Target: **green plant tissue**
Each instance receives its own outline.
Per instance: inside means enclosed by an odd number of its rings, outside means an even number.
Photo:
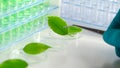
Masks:
[[[68,33],[67,23],[62,19],[60,17],[54,16],[49,16],[48,19],[48,24],[51,29],[56,33],[62,35],[67,35]]]
[[[75,26],[68,26],[68,31],[69,35],[74,35],[82,31],[83,30],[79,27]]]
[[[25,60],[17,59],[9,59],[5,61],[1,64],[0,63],[0,68],[27,68],[28,65],[27,62],[23,61]]]
[[[30,43],[26,45],[23,49],[23,50],[25,53],[34,55],[39,54],[45,51],[49,48],[51,48],[51,47],[45,44],[41,43]]]

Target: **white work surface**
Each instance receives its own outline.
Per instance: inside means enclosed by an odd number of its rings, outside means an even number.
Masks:
[[[63,47],[57,49],[59,50],[55,52],[54,51],[49,54],[45,60],[40,62],[41,63],[37,63],[29,66],[28,68],[120,68],[120,60],[115,54],[114,47],[110,46],[103,41],[102,36],[102,35],[89,31],[84,29],[80,34],[79,39],[75,39],[71,40],[67,39],[68,40],[62,39],[59,38],[59,37],[56,39],[51,39],[51,40],[47,39],[48,37],[44,35],[49,35],[49,31],[47,30],[45,30],[41,32],[41,36],[45,38],[43,39],[47,38],[46,39],[45,43],[47,40],[47,42],[51,42],[52,44],[52,40],[57,46],[59,43],[62,47],[63,44]],[[53,38],[55,37],[51,35],[52,37]],[[60,40],[57,40],[58,39]]]

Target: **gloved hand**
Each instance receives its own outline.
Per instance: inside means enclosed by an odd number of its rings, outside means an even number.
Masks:
[[[119,58],[120,56],[120,9],[118,12],[111,23],[106,31],[104,32],[103,37],[104,41],[109,44],[115,47],[116,54]]]

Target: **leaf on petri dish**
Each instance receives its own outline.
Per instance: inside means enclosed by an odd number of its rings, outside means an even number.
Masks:
[[[9,59],[5,61],[1,64],[0,63],[0,68],[27,68],[28,64],[26,61],[19,59]]]
[[[74,35],[82,31],[82,28],[81,28],[77,26],[68,26],[68,31],[69,35]]]
[[[45,51],[50,48],[51,48],[51,47],[45,44],[41,43],[30,43],[26,45],[23,49],[23,50],[25,53],[34,55],[39,54]]]
[[[48,24],[51,29],[56,33],[62,35],[67,35],[68,33],[67,23],[62,19],[60,17],[54,16],[49,16],[48,19]]]

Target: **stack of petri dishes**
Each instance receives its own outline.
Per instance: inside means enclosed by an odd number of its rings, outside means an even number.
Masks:
[[[13,46],[13,44],[26,38],[29,37],[39,31],[43,30],[46,26],[46,20],[47,20],[46,18],[49,13],[58,8],[58,6],[51,3],[50,0],[0,0],[0,51],[5,50],[7,48],[11,47],[12,44]]]
[[[97,29],[105,31],[111,22],[114,17],[118,11],[120,6],[120,1],[118,0],[78,0],[80,1],[76,0],[62,0],[61,7],[61,17],[65,18],[66,20],[72,24],[74,24],[90,28]]]

